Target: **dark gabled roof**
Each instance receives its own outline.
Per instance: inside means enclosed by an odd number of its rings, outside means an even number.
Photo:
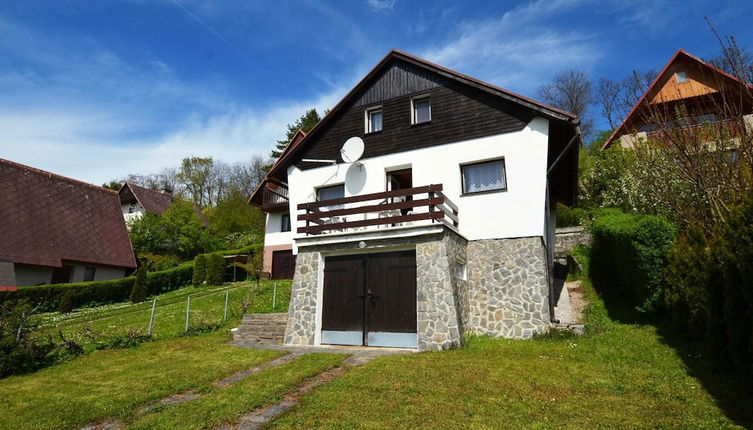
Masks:
[[[147,211],[160,215],[164,213],[168,209],[169,205],[173,202],[174,198],[172,194],[143,187],[132,183],[126,182],[118,192],[122,201],[124,200],[123,196],[129,190],[134,197],[143,208]]]
[[[257,195],[267,181],[273,178],[280,179],[284,177],[283,171],[299,151],[311,141],[315,139],[318,133],[344,109],[352,99],[385,69],[394,60],[400,60],[458,82],[484,91],[533,110],[549,118],[572,123],[577,125],[579,121],[576,115],[542,103],[488,83],[446,68],[399,50],[393,49],[342,98],[338,104],[334,107],[305,135],[298,141],[292,141],[271,168],[267,175],[254,192],[249,200],[250,203],[256,203],[259,197]]]
[[[655,90],[662,90],[655,87],[663,80],[664,76],[673,64],[681,60],[689,60],[719,76],[729,82],[739,85],[746,85],[738,79],[738,78],[695,56],[682,49],[678,49],[672,57],[666,64],[661,71],[636,103],[622,122],[614,131],[600,149],[605,149],[610,146],[615,139],[628,133],[626,129],[627,125],[633,116],[649,97],[654,95]]]
[[[136,262],[123,218],[118,195],[114,191],[9,161],[0,158],[0,258],[19,263],[55,267],[62,267],[62,260],[128,268],[136,268]]]

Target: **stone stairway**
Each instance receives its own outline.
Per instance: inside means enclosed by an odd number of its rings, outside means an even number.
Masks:
[[[245,314],[240,325],[233,333],[233,341],[267,342],[282,343],[286,329],[288,313],[267,313],[265,314]]]

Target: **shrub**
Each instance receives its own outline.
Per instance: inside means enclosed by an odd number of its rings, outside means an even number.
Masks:
[[[76,291],[73,289],[68,289],[62,294],[58,308],[58,312],[63,313],[69,313],[73,311],[75,307],[76,295]]]
[[[610,211],[603,213],[595,219],[592,229],[593,240],[591,257],[590,274],[595,286],[615,300],[616,309],[629,312],[634,310],[642,314],[650,314],[655,312],[663,305],[662,282],[664,269],[669,251],[674,243],[676,229],[668,220],[655,216],[631,214]]]
[[[588,219],[588,215],[587,211],[581,208],[570,208],[559,203],[557,206],[556,227],[567,227],[583,225]]]
[[[674,247],[670,252],[663,282],[664,295],[666,308],[673,326],[695,338],[702,339],[705,331],[706,321],[708,317],[707,300],[711,258],[703,232],[697,229],[692,229],[678,237]]]
[[[0,308],[0,378],[13,374],[30,372],[51,364],[55,357],[51,355],[56,346],[49,337],[43,338],[32,335],[37,327],[34,319],[28,317],[33,313],[33,309],[27,303],[22,301],[10,306]]]
[[[139,303],[145,301],[148,295],[148,292],[146,286],[146,266],[142,266],[142,267],[138,269],[132,288],[129,298],[131,302],[135,303]]]
[[[158,254],[145,252],[138,255],[138,257],[142,265],[146,266],[148,271],[151,272],[166,270],[173,268],[179,265],[180,263],[179,259],[175,256]]]
[[[217,253],[213,253],[208,255],[207,259],[206,274],[206,280],[207,284],[212,285],[217,285],[223,283],[225,274],[225,262],[222,254]]]
[[[204,280],[206,279],[207,259],[204,254],[199,254],[201,255],[196,256],[194,260],[192,283],[197,286],[203,284]]]

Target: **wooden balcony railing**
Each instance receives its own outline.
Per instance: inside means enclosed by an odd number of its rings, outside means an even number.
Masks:
[[[442,223],[455,230],[458,228],[458,207],[442,193],[443,188],[441,184],[411,188],[389,191],[335,199],[299,204],[297,208],[306,212],[298,215],[298,220],[304,220],[306,225],[297,229],[297,233],[318,234],[329,232],[356,232],[373,228],[412,225],[417,222]],[[369,202],[359,207],[352,204]]]
[[[284,187],[280,186],[276,188],[271,188],[268,186],[263,189],[262,204],[262,209],[265,210],[282,209],[287,208],[289,202],[288,189]]]

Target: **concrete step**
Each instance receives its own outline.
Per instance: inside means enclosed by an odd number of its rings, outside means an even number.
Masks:
[[[233,335],[234,341],[257,341],[262,340],[267,341],[282,342],[287,325],[287,313],[269,313],[265,314],[245,314],[242,319],[241,323]]]

